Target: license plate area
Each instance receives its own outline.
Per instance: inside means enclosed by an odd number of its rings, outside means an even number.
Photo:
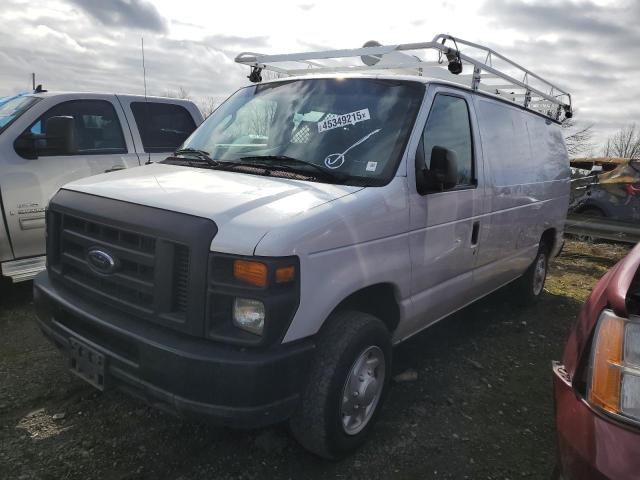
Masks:
[[[81,378],[100,390],[105,390],[105,367],[106,361],[105,356],[84,343],[70,337],[69,342],[69,367],[72,372]]]

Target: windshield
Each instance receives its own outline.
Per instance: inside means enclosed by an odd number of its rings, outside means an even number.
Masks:
[[[0,100],[0,133],[7,129],[10,125],[14,121],[30,108],[34,104],[40,100],[36,97],[28,96],[18,96],[12,98]]]
[[[356,78],[358,79],[309,79],[288,81],[252,86],[239,90],[212,115],[184,143],[183,148],[205,151],[214,160],[221,162],[234,162],[261,159],[299,159],[295,167],[305,171],[310,166],[334,173],[348,183],[371,185],[385,184],[393,176],[415,119],[424,91],[424,85],[415,82]],[[331,180],[326,176],[320,180]]]

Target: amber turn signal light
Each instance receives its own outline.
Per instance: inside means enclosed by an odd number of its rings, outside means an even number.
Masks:
[[[618,413],[620,409],[620,400],[622,369],[625,324],[623,320],[612,315],[608,316],[603,315],[600,320],[595,345],[592,367],[591,387],[589,393],[589,402],[609,412]]]
[[[287,283],[293,281],[295,278],[295,266],[291,265],[293,266],[281,267],[276,269],[275,275],[276,279],[276,283]]]
[[[265,287],[267,284],[268,273],[267,266],[260,262],[240,260],[235,260],[233,266],[233,272],[234,278],[252,285],[260,287]]]

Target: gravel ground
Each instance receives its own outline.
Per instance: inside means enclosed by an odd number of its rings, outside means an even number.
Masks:
[[[178,420],[116,392],[99,393],[66,371],[63,356],[42,337],[35,323],[30,284],[4,285],[0,294],[0,479],[138,479],[263,479],[389,478],[408,479],[548,479],[554,463],[554,432],[550,361],[560,358],[566,335],[581,305],[598,278],[629,250],[624,246],[568,242],[562,255],[554,262],[543,301],[527,310],[511,305],[509,289],[498,292],[423,332],[396,349],[394,371],[411,379],[394,384],[371,441],[355,454],[339,462],[325,462],[305,452],[289,436],[282,426],[247,432],[219,428]]]

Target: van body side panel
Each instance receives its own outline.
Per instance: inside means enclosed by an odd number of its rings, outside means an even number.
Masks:
[[[383,283],[392,285],[401,308],[401,317],[408,314],[410,285],[410,264],[407,229],[408,225],[407,184],[406,177],[395,177],[385,188],[367,188],[317,207],[305,214],[298,216],[295,221],[268,232],[256,247],[255,254],[261,256],[298,255],[300,260],[301,278],[301,292],[300,305],[284,338],[285,343],[315,334],[335,308],[348,296],[368,286]]]
[[[522,275],[534,258],[543,232],[550,227],[562,232],[568,204],[569,188],[569,168],[567,155],[558,126],[541,117],[484,97],[476,97],[475,102],[478,116],[490,192],[489,198],[488,231],[483,232],[482,243],[474,276],[474,282],[481,291],[488,292]]]

